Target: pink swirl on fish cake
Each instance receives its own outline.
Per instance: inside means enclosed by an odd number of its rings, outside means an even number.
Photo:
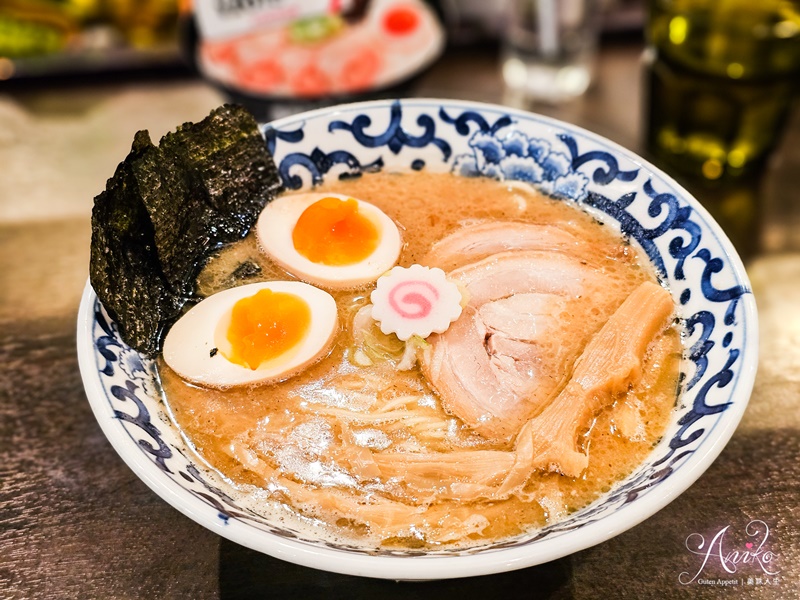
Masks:
[[[419,319],[427,317],[431,313],[434,304],[439,298],[439,294],[436,288],[430,282],[419,280],[411,280],[401,282],[392,288],[388,297],[391,308],[397,312],[401,317],[409,319]],[[406,309],[410,306],[415,308],[411,310]],[[412,291],[406,291],[407,288],[412,288]],[[424,290],[427,294],[421,291],[420,289]],[[428,296],[433,296],[430,300]]]

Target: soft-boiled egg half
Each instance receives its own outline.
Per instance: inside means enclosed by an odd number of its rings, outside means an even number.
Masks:
[[[283,268],[302,280],[332,289],[344,289],[358,287],[372,282],[396,264],[403,244],[397,226],[387,215],[374,205],[345,195],[326,193],[307,193],[282,196],[269,203],[260,215],[256,227],[256,235],[261,249]]]
[[[288,378],[324,355],[329,348],[338,326],[336,302],[329,293],[305,283],[293,281],[273,281],[246,285],[229,289],[207,297],[181,317],[169,331],[164,341],[163,356],[168,366],[185,379],[205,386],[225,388],[230,386],[267,383]]]

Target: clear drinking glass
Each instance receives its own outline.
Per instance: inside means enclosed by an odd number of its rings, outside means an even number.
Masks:
[[[592,80],[599,28],[599,17],[601,0],[508,0],[508,10],[502,48],[502,71],[505,84],[511,91],[519,93],[530,99],[552,103],[560,103],[580,96],[587,90]]]

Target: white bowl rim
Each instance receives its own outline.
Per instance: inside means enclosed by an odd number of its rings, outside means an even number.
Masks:
[[[724,448],[736,429],[744,413],[753,387],[758,361],[758,324],[755,300],[751,292],[741,298],[743,321],[747,323],[742,342],[742,367],[730,397],[732,404],[719,418],[724,421],[711,440],[703,444],[704,453],[692,455],[690,466],[683,465],[680,470],[672,475],[668,485],[659,485],[642,498],[574,531],[564,533],[557,538],[558,543],[545,543],[509,548],[491,549],[473,554],[410,556],[373,556],[317,546],[271,534],[232,519],[228,524],[222,524],[214,510],[160,472],[150,459],[125,437],[119,435],[119,421],[111,411],[97,374],[92,341],[96,296],[87,279],[79,309],[77,327],[77,347],[80,371],[92,410],[103,432],[128,467],[156,493],[183,514],[212,531],[232,541],[257,551],[304,566],[343,574],[400,580],[426,580],[478,576],[519,569],[549,562],[603,542],[633,527],[662,509],[694,483],[708,468]],[[750,286],[743,264],[726,235],[702,205],[670,176],[632,152],[605,138],[575,125],[545,116],[500,105],[469,101],[427,98],[377,100],[337,105],[292,115],[261,125],[276,129],[324,115],[388,107],[399,101],[405,107],[433,105],[496,112],[540,122],[551,127],[575,132],[611,149],[654,174],[701,215],[704,223],[715,236],[725,251],[737,281]]]

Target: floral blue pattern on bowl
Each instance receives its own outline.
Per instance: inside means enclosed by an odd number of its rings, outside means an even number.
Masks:
[[[757,361],[757,326],[755,306],[744,269],[729,242],[698,203],[669,178],[633,154],[594,134],[550,119],[497,106],[442,100],[403,100],[347,105],[298,115],[264,126],[263,132],[287,190],[305,189],[330,178],[347,178],[382,170],[425,170],[530,183],[552,197],[581,205],[619,228],[623,235],[640,244],[679,305],[687,334],[680,403],[664,437],[644,463],[602,499],[556,523],[515,538],[465,550],[418,551],[365,548],[317,539],[285,522],[263,516],[241,500],[229,486],[200,465],[175,428],[162,401],[154,365],[126,346],[87,283],[79,318],[79,355],[87,394],[100,424],[118,452],[143,480],[177,508],[205,526],[244,545],[303,564],[339,572],[399,579],[424,579],[484,574],[545,562],[605,540],[655,513],[695,481],[717,456],[737,426],[749,398]]]

